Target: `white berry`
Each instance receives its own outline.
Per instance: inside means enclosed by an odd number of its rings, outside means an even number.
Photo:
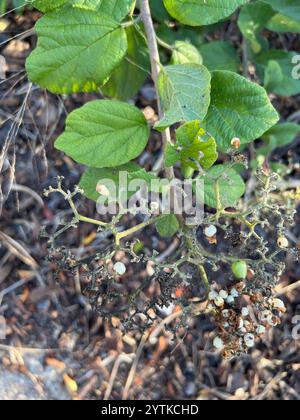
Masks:
[[[264,335],[266,331],[266,327],[262,325],[259,325],[257,329],[257,334],[260,335]]]
[[[223,349],[224,345],[224,344],[223,340],[219,337],[216,337],[214,340],[213,344],[216,349],[219,350]]]
[[[266,310],[262,312],[259,316],[260,320],[264,322],[268,322],[272,320],[272,313],[268,310]]]
[[[159,210],[160,206],[158,202],[151,202],[150,205],[151,212],[155,212]]]
[[[104,197],[108,197],[110,196],[110,192],[108,188],[104,185],[100,184],[98,184],[96,188],[97,192],[101,195],[106,196]]]
[[[230,305],[234,304],[235,300],[236,299],[232,296],[228,296],[228,299],[227,297],[226,302]]]
[[[224,310],[223,309],[222,314],[225,319],[228,319],[230,314],[229,310]]]
[[[230,291],[232,292],[230,293],[232,297],[236,298],[240,296],[239,295],[238,291],[234,288]]]
[[[246,334],[244,338],[244,341],[247,347],[250,348],[254,347],[255,343],[255,338],[253,334]]]
[[[221,290],[219,294],[220,297],[224,299],[227,299],[228,295],[228,292],[225,290]]]
[[[207,227],[204,232],[206,236],[206,237],[210,238],[214,237],[217,233],[217,229],[214,225],[210,225],[212,226]]]
[[[285,311],[286,309],[285,305],[283,301],[277,298],[276,297],[273,301],[273,307],[278,310],[281,311]]]
[[[114,270],[117,274],[121,276],[125,274],[126,272],[126,267],[123,263],[119,262],[117,262],[114,266]]]
[[[285,237],[279,237],[277,242],[279,247],[282,248],[288,248],[289,246],[289,242],[287,238]]]
[[[215,305],[218,307],[223,307],[225,303],[223,298],[219,296],[218,295],[214,301]]]
[[[245,317],[249,316],[249,309],[245,307],[242,309],[242,316]]]
[[[238,327],[238,329],[242,330],[244,327],[244,321],[241,319],[240,319]]]
[[[208,294],[210,295],[208,296],[210,301],[211,301],[215,300],[218,296],[218,293],[216,291],[212,291]]]

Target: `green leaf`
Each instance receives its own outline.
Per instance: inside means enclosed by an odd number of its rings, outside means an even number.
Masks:
[[[270,20],[275,14],[271,6],[261,1],[257,1],[246,5],[242,8],[238,21],[238,25],[245,38],[249,40],[251,45],[252,50],[256,53],[261,52],[262,48],[260,41],[258,37],[261,31],[265,28],[267,24]]]
[[[215,139],[213,137],[209,136],[207,139],[199,143],[199,150],[202,155],[202,156],[199,160],[199,162],[202,168],[207,169],[211,167],[217,160],[218,159],[217,146]]]
[[[121,21],[127,15],[128,15],[134,6],[135,0],[93,0],[27,0],[27,3],[32,5],[39,10],[45,13],[56,9],[66,5],[81,9],[97,11],[106,14],[117,21]]]
[[[264,76],[264,85],[266,89],[266,90],[271,92],[275,90],[276,90],[277,86],[283,82],[283,75],[282,70],[280,65],[277,61],[273,60],[270,60],[267,65]]]
[[[275,32],[281,32],[285,33],[287,32],[296,33],[300,33],[300,21],[291,18],[278,13],[271,19],[267,26],[268,29]]]
[[[225,70],[229,71],[238,72],[241,66],[241,62],[239,58],[236,50],[230,42],[224,41],[213,41],[206,44],[203,44],[200,48],[200,52],[203,58],[203,63],[210,71],[219,70]]]
[[[130,12],[134,8],[135,0],[102,0],[70,0],[73,6],[84,9],[94,10],[100,13],[103,13],[118,21],[122,21]]]
[[[44,13],[51,11],[63,6],[70,1],[68,0],[27,0],[26,3],[30,4],[37,9]]]
[[[172,237],[176,234],[179,229],[180,225],[178,220],[176,216],[171,214],[172,215],[168,215],[164,216],[158,220],[156,224],[156,228],[160,236],[167,238]]]
[[[300,134],[300,125],[293,123],[283,123],[275,126],[265,133],[262,137],[268,144],[267,149],[268,147],[267,153],[268,153],[279,147],[282,147],[288,145],[294,141],[296,137]],[[260,148],[258,152],[260,152]]]
[[[170,17],[163,4],[162,0],[154,0],[150,1],[151,14],[155,20],[161,23],[166,22],[170,20]]]
[[[164,113],[163,119],[156,124],[155,129],[163,129],[175,123],[190,121],[197,119],[201,120],[205,117],[210,103],[210,85],[211,77],[209,72],[204,66],[193,64],[179,65],[167,66],[160,72],[158,80],[158,88]]]
[[[270,162],[270,167],[272,171],[278,174],[280,175],[278,176],[284,177],[289,176],[291,173],[291,169],[289,166],[279,162]]]
[[[185,124],[176,130],[177,143],[173,146],[169,146],[166,151],[166,166],[173,166],[176,162],[180,161],[182,166],[185,168],[189,167],[195,170],[199,170],[200,168],[208,169],[215,163],[218,157],[216,143],[214,139],[205,132],[201,125],[200,121],[193,121]]]
[[[171,63],[174,64],[189,64],[187,63],[196,64],[200,64],[200,66],[203,62],[203,61],[202,57],[197,48],[190,43],[189,42],[181,41],[176,41],[174,47],[174,51],[172,55]]]
[[[120,185],[119,180],[120,172],[126,172],[128,176],[127,178],[128,182],[136,179],[145,181],[151,188],[151,181],[158,178],[152,174],[147,172],[137,164],[130,162],[130,163],[120,166],[113,168],[87,168],[82,177],[80,182],[80,186],[84,191],[84,195],[88,198],[94,201],[97,201],[100,195],[97,191],[97,185],[102,181],[103,185],[105,184],[104,180],[109,180],[113,181],[118,189]],[[126,193],[129,199],[134,193],[133,191],[127,191],[129,190],[123,192]]]
[[[80,109],[74,111],[67,117],[66,130],[58,139],[55,144],[56,148],[63,151],[70,156],[76,161],[91,167],[101,168],[118,166],[126,163],[140,155],[147,143],[149,134],[149,128],[146,120],[142,112],[134,106],[122,102],[107,100],[99,100],[88,103]]]
[[[127,43],[125,30],[118,23],[106,15],[99,15],[93,11],[69,8],[65,8],[58,11],[51,12],[40,19],[36,26],[38,37],[38,44],[36,48],[27,60],[26,67],[30,80],[54,93],[67,93],[96,91],[111,74],[125,55],[127,48]]]
[[[271,50],[261,54],[256,58],[257,62],[257,69],[260,77],[263,79],[265,78],[265,73],[268,68],[270,61],[276,61],[279,66],[280,66],[282,74],[282,79],[275,85],[272,84],[272,92],[278,95],[285,96],[291,96],[296,95],[300,93],[300,79],[293,78],[293,71],[294,67],[293,60],[294,56],[299,55],[298,53],[293,51],[275,50]]]
[[[168,144],[166,148],[165,155],[165,166],[168,167],[174,166],[177,162],[179,162],[181,157],[180,153],[175,145],[171,144]]]
[[[157,29],[157,33],[158,37],[170,45],[173,45],[176,41],[180,41],[189,42],[198,48],[204,41],[203,31],[200,27],[198,28],[190,27],[182,25],[174,27],[171,25],[160,25]]]
[[[204,183],[204,200],[205,204],[213,208],[218,208],[217,191],[217,185],[219,189],[220,203],[224,208],[235,206],[237,201],[245,194],[245,184],[242,178],[230,164],[215,165],[203,176],[199,179],[203,179]]]
[[[267,3],[276,11],[287,17],[300,22],[300,4],[299,0],[264,0],[266,4]]]
[[[278,122],[279,118],[278,114],[272,105],[265,90],[258,85],[235,73],[223,71],[216,71],[212,73],[212,80],[211,103],[205,122],[207,131],[209,131],[217,141],[218,148],[223,151],[228,151],[231,147],[231,143],[232,139],[237,137],[241,139],[242,144],[246,144],[256,139],[261,137],[264,133]]]
[[[164,0],[164,4],[170,15],[182,23],[192,26],[201,26],[213,24],[228,17],[235,12],[236,9],[242,5],[248,2],[248,0],[176,0]]]
[[[126,28],[128,47],[127,55],[120,66],[116,69],[107,83],[102,89],[103,93],[108,96],[121,100],[125,100],[136,95],[137,92],[144,83],[150,69],[149,51],[144,38],[134,26]]]

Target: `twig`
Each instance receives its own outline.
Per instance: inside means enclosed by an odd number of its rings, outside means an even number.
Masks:
[[[44,207],[44,203],[41,197],[34,191],[28,187],[22,185],[14,184],[13,184],[11,188],[12,191],[21,192],[25,193],[29,195],[38,203],[40,207]]]
[[[8,294],[23,286],[27,283],[33,279],[31,278],[27,278],[29,279],[20,280],[16,282],[11,286],[7,288],[2,291],[0,291],[0,301],[1,303],[2,298]]]
[[[123,393],[122,399],[127,401],[129,393],[129,392],[135,376],[139,360],[145,345],[149,337],[149,332],[146,332],[142,337],[138,348],[136,352],[135,359],[130,370],[125,386]]]
[[[300,288],[300,280],[286,287],[282,288],[276,288],[276,295],[278,296],[282,296],[286,294],[299,288]]]
[[[287,377],[287,373],[285,372],[280,372],[267,384],[265,388],[262,392],[262,393],[252,399],[254,400],[261,401],[267,398],[270,392],[278,385],[279,381],[280,381]]]
[[[129,392],[135,376],[139,360],[141,356],[143,350],[148,340],[151,342],[151,339],[155,338],[159,335],[163,328],[177,318],[183,316],[183,311],[179,310],[171,314],[166,318],[160,322],[158,326],[151,332],[147,332],[143,335],[136,353],[135,359],[128,376],[125,387],[123,393],[123,399],[128,399]]]
[[[35,269],[39,266],[38,265],[37,262],[33,259],[26,249],[19,243],[7,235],[3,232],[0,232],[0,239],[9,251],[10,252],[21,260],[26,264],[30,266]]]
[[[105,401],[107,401],[110,397],[113,387],[119,368],[122,363],[127,363],[127,364],[132,362],[132,359],[133,355],[125,354],[121,354],[116,360],[112,370],[111,375],[108,386],[103,399]]]
[[[145,29],[150,53],[152,76],[155,86],[157,94],[158,110],[159,118],[163,118],[163,111],[159,95],[158,86],[158,77],[161,69],[159,53],[156,34],[155,31],[151,15],[149,0],[141,0],[141,14]],[[171,135],[168,127],[162,134],[163,146],[164,152],[167,146],[167,145],[171,143]],[[171,179],[175,178],[174,170],[171,166],[170,168],[165,168],[165,173],[167,178]]]

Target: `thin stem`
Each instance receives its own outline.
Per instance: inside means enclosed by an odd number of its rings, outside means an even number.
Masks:
[[[221,198],[220,187],[219,180],[217,180],[215,184],[215,192],[217,204],[217,208],[216,219],[218,221],[224,209],[222,203]]]
[[[249,76],[249,56],[248,45],[247,41],[243,36],[242,46],[243,64],[243,72],[245,77],[248,78]]]
[[[156,38],[157,40],[158,45],[159,45],[164,48],[172,52],[176,49],[170,45],[157,36]]]
[[[210,285],[207,275],[206,271],[203,265],[200,265],[199,267],[199,271],[204,284],[206,288],[207,293],[208,293],[210,289]]]
[[[152,219],[137,225],[125,231],[116,233],[115,236],[116,245],[119,246],[122,239],[135,233],[153,224],[159,220],[162,216],[159,216],[159,217]]]
[[[76,220],[84,222],[93,224],[99,226],[107,226],[107,223],[99,221],[100,220],[93,219],[80,215],[76,207],[72,198],[72,197],[65,193],[63,195],[68,202],[74,214]]]
[[[44,195],[47,196],[50,194],[55,193],[60,193],[68,203],[74,215],[76,221],[80,221],[93,224],[97,226],[108,227],[108,224],[104,222],[94,219],[90,218],[80,215],[77,209],[73,199],[78,192],[80,192],[80,191],[76,189],[73,193],[64,191],[63,187],[62,186],[62,182],[63,178],[59,178],[58,180],[58,184],[57,188],[53,188],[51,187],[47,190],[44,191]]]
[[[141,20],[141,15],[138,16],[138,17],[129,21],[123,23],[120,25],[124,28],[130,27],[138,24]]]
[[[158,46],[156,34],[152,18],[150,9],[149,0],[141,0],[141,14],[145,29],[150,55],[152,74],[152,78],[154,82],[156,90],[157,96],[159,119],[163,118],[163,112],[158,89],[158,78],[161,68]],[[162,134],[163,145],[164,153],[168,144],[172,143],[170,131],[168,127]],[[165,168],[165,173],[167,178],[171,179],[175,178],[174,170],[171,166],[170,168]]]

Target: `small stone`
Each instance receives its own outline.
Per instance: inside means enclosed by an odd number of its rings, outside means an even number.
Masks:
[[[189,384],[188,382],[184,388],[184,392],[186,396],[187,397],[191,397],[195,395],[197,391],[197,390],[196,386],[194,382],[189,382]]]

